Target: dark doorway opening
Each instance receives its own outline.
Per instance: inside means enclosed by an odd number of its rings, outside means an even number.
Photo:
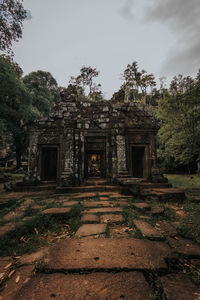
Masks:
[[[143,178],[144,163],[145,151],[145,147],[132,147],[132,171],[133,177],[139,178]]]
[[[86,152],[85,161],[85,178],[94,177],[100,178],[104,178],[106,174],[105,165],[105,152],[103,151],[88,151]]]
[[[49,147],[45,148],[42,148],[42,152],[41,171],[41,179],[45,181],[56,181],[57,177],[57,148],[53,147]]]

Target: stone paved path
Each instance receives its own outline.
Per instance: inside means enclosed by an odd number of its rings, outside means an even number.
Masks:
[[[181,268],[175,269],[185,260],[190,263],[194,262],[196,272],[199,272],[197,267],[200,262],[200,247],[188,240],[181,237],[174,226],[164,219],[165,206],[158,203],[157,205],[113,192],[104,192],[97,194],[95,192],[82,194],[52,195],[46,198],[40,195],[42,198],[34,203],[34,194],[29,200],[25,199],[14,211],[7,211],[2,217],[2,222],[0,228],[0,235],[3,236],[17,226],[12,221],[13,212],[19,212],[19,216],[24,217],[17,224],[21,224],[25,218],[32,218],[31,213],[27,217],[25,213],[29,205],[44,218],[48,217],[66,224],[76,206],[81,207],[81,212],[78,229],[71,236],[64,234],[54,236],[53,242],[49,246],[31,254],[26,254],[19,257],[0,257],[0,282],[3,286],[0,290],[0,300],[19,299],[23,300],[30,299],[43,300],[47,299],[108,300],[122,299],[133,300],[164,300],[168,299],[173,300],[200,300],[200,289],[192,280],[190,273],[183,273]]]

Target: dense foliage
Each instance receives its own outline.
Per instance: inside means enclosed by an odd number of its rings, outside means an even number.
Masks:
[[[200,77],[198,73],[195,79],[188,77],[184,77],[180,75],[172,80],[169,91],[165,90],[163,97],[159,102],[158,111],[158,116],[162,123],[161,129],[159,131],[160,144],[159,155],[162,159],[165,166],[172,165],[176,166],[181,165],[189,165],[191,163],[196,161],[200,154]]]
[[[22,36],[22,24],[24,20],[26,17],[26,11],[23,7],[22,2],[21,0],[1,0],[0,3],[0,50],[3,51],[11,52],[11,46],[13,41],[18,41]]]
[[[54,102],[59,100],[59,90],[56,82],[50,73],[41,71],[33,72],[22,79],[22,69],[8,57],[0,56],[0,121],[1,119],[0,125],[1,135],[6,136],[12,136],[15,148],[16,154],[17,167],[21,167],[21,158],[24,153],[26,153],[28,145],[28,127],[36,120],[42,117],[48,116],[51,107]]]

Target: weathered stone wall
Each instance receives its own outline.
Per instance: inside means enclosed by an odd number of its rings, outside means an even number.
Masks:
[[[147,145],[147,150],[145,153],[149,174],[151,169],[151,163],[155,168],[156,162],[156,154],[155,137],[158,127],[154,117],[150,115],[145,106],[137,103],[117,103],[113,101],[91,102],[79,102],[76,94],[70,94],[64,90],[62,93],[62,102],[54,107],[48,119],[40,121],[30,133],[29,172],[30,177],[36,176],[40,177],[41,159],[40,147],[47,145],[56,145],[58,150],[58,176],[57,180],[59,184],[64,186],[80,184],[84,180],[85,174],[85,157],[88,145],[88,138],[93,139],[95,145],[95,138],[103,139],[102,145],[97,143],[96,146],[105,154],[106,170],[106,176],[109,181],[114,181],[122,173],[128,173],[131,158],[130,149],[130,145],[139,144]]]

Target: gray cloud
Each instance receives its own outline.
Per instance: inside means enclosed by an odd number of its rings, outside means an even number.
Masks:
[[[132,9],[134,0],[126,0],[126,1],[119,11],[120,15],[127,20],[132,20],[134,16],[132,12]]]
[[[146,15],[146,19],[155,21],[156,20],[167,24],[173,33],[176,39],[175,45],[169,52],[168,56],[164,62],[163,66],[163,70],[168,72],[172,74],[175,72],[184,73],[193,73],[197,71],[200,66],[200,40],[199,36],[200,32],[200,0],[153,0],[151,5],[148,9]]]

